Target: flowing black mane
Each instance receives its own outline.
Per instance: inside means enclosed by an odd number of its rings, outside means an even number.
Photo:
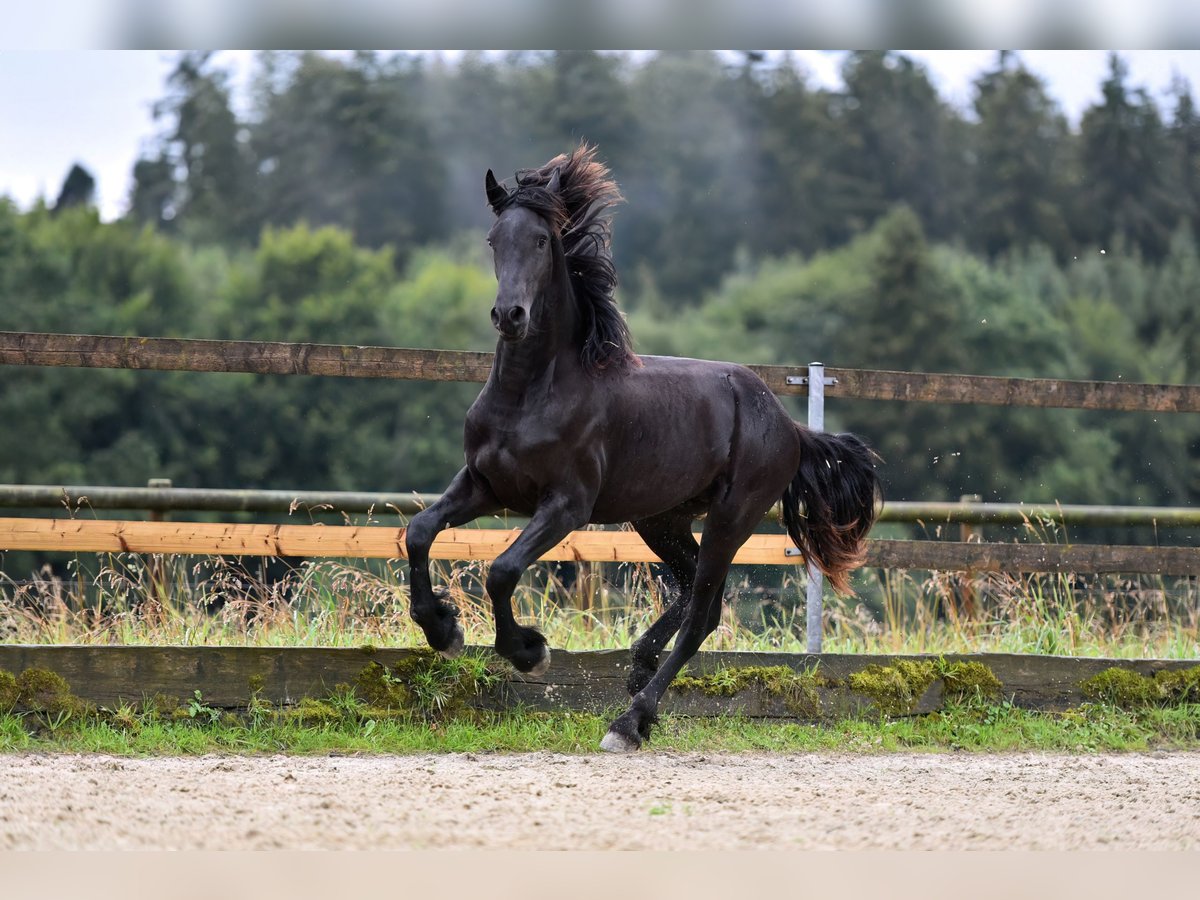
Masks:
[[[594,374],[605,370],[641,365],[633,350],[630,332],[613,295],[618,282],[611,252],[611,224],[607,213],[623,199],[607,167],[595,159],[595,148],[583,144],[570,154],[559,155],[540,168],[519,170],[516,174],[517,187],[502,197],[498,194],[491,198],[493,211],[498,215],[514,205],[529,208],[546,218],[560,239],[574,291],[586,318],[586,337],[582,350],[582,360],[586,369]]]

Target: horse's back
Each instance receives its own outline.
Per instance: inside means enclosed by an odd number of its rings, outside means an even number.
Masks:
[[[642,366],[606,382],[605,477],[594,515],[595,521],[627,521],[686,505],[701,509],[707,508],[716,490],[735,480],[766,478],[772,482],[795,472],[794,460],[798,459],[798,440],[790,416],[758,376],[747,368],[730,363],[680,358],[644,356]]]

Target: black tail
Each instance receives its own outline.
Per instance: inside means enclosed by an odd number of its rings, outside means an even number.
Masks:
[[[864,563],[866,549],[865,538],[876,520],[883,493],[874,467],[879,458],[860,438],[850,433],[835,434],[815,432],[797,423],[802,448],[800,468],[782,497],[782,518],[789,535],[801,551],[806,562],[813,564],[827,577],[834,590],[843,594],[850,593],[848,572]]]

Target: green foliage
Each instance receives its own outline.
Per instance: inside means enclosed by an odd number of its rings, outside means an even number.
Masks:
[[[972,244],[991,255],[1011,252],[1040,243],[1052,247],[1061,257],[1070,247],[1069,216],[1069,192],[1064,174],[1069,171],[1073,140],[1066,121],[1056,103],[1047,95],[1044,83],[1009,54],[1001,53],[996,68],[983,74],[976,82],[975,111],[979,119],[973,142],[977,158]]]
[[[305,701],[262,726],[223,720],[213,725],[141,719],[138,728],[119,727],[104,719],[73,720],[55,730],[36,728],[28,717],[0,713],[0,751],[102,752],[123,755],[224,753],[243,754],[266,753],[317,754],[342,753],[546,752],[595,753],[610,720],[606,714],[513,712],[487,713],[435,723],[403,716],[374,719],[338,716],[323,701]],[[664,715],[649,752],[847,752],[851,753],[968,751],[975,752],[1044,751],[1083,753],[1144,750],[1161,747],[1195,750],[1200,739],[1200,704],[1132,712],[1105,705],[1057,714],[1018,709],[1008,704],[953,706],[935,714],[899,719],[849,719],[813,724],[728,717],[712,719]]]
[[[644,267],[655,291],[673,308],[696,306],[720,279],[740,267],[739,258],[815,252],[844,244],[899,205],[908,206],[935,240],[957,240],[992,257],[1042,243],[1063,260],[1087,244],[1106,245],[1119,235],[1156,260],[1163,255],[1171,231],[1183,221],[1200,228],[1200,129],[1189,84],[1176,79],[1169,119],[1146,89],[1129,85],[1125,64],[1115,55],[1099,101],[1073,131],[1041,81],[1010,51],[976,79],[971,117],[944,100],[923,65],[900,52],[851,52],[842,63],[843,88],[821,88],[792,57],[666,51],[637,58],[588,51],[465,53],[454,66],[412,54],[359,53],[349,56],[267,51],[258,56],[249,110],[238,116],[231,105],[230,78],[206,52],[181,53],[156,109],[163,128],[136,167],[130,219],[197,240],[247,248],[265,226],[339,225],[368,247],[392,246],[402,265],[416,249],[487,222],[480,181],[489,166],[502,176],[543,161],[582,139],[597,143],[626,188],[629,203],[615,238],[619,258],[634,272]]]
[[[212,708],[197,690],[186,705],[158,697],[141,708],[98,709],[75,698],[64,679],[46,670],[28,670],[17,678],[0,676],[0,690],[17,683],[23,694],[15,712],[0,705],[0,751],[37,749],[126,754],[227,752],[256,753],[535,751],[594,752],[613,713],[491,711],[470,706],[468,700],[497,686],[500,677],[482,657],[440,662],[418,653],[392,674],[367,667],[360,678],[365,684],[419,681],[428,675],[439,679],[457,699],[439,706],[429,695],[403,709],[373,705],[355,689],[341,684],[326,698],[304,698],[294,706],[273,708],[254,696],[262,687],[251,684],[252,701],[241,715]],[[1114,693],[1095,697],[1103,703],[1057,713],[1030,711],[987,697],[991,673],[971,662],[947,664],[901,660],[891,667],[871,666],[860,672],[895,715],[911,711],[900,695],[919,696],[939,674],[946,682],[946,704],[938,711],[917,717],[829,720],[809,724],[749,720],[738,716],[688,719],[665,714],[652,744],[655,750],[796,751],[821,749],[854,752],[951,749],[981,751],[1053,750],[1079,752],[1146,749],[1157,745],[1193,749],[1200,740],[1200,667],[1156,674],[1137,683],[1107,670],[1096,683],[1129,691],[1131,685],[1151,685],[1152,699],[1136,686],[1132,702],[1114,703]],[[822,680],[813,672],[797,672],[782,666],[720,670],[697,679],[679,678],[671,687],[729,697],[749,687],[808,704]],[[960,699],[955,685],[985,688]]]
[[[220,721],[222,713],[220,709],[212,707],[206,704],[199,689],[193,691],[193,696],[188,702],[186,709],[187,716],[191,719],[210,724],[215,724]]]
[[[1080,190],[1084,198],[1080,228],[1089,239],[1102,246],[1114,238],[1126,239],[1152,258],[1159,258],[1165,253],[1171,231],[1180,222],[1180,211],[1167,178],[1168,168],[1161,164],[1170,157],[1166,133],[1156,104],[1144,88],[1131,89],[1127,84],[1128,66],[1115,52],[1111,54],[1109,74],[1101,85],[1104,102],[1085,111],[1080,130],[1083,181]]]
[[[50,670],[30,668],[17,675],[0,669],[0,713],[18,709],[35,714],[40,722],[58,726],[74,717],[80,717],[93,711],[93,706],[73,695],[67,682],[58,674]]]

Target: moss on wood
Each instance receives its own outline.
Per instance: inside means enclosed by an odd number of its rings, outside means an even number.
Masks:
[[[1145,676],[1131,669],[1120,667],[1111,667],[1082,682],[1080,687],[1085,697],[1091,700],[1105,703],[1125,709],[1153,706],[1168,706],[1200,702],[1200,666],[1187,669],[1158,671],[1152,676]]]
[[[880,711],[888,715],[901,715],[913,712],[920,698],[937,678],[937,667],[933,661],[898,660],[889,666],[871,664],[861,671],[850,674],[847,680],[851,689],[868,697],[874,702]]]
[[[16,678],[12,673],[5,670],[0,670],[0,713],[10,712],[17,704],[19,697],[19,689]]]
[[[417,651],[389,669],[373,661],[361,670],[353,684],[354,694],[367,705],[387,710],[404,710],[430,716],[450,715],[461,712],[473,703],[495,690],[506,677],[486,659],[474,653],[467,653],[454,659],[446,659],[432,651]]]
[[[768,696],[781,698],[789,712],[802,717],[812,717],[820,715],[822,708],[818,688],[826,684],[815,670],[797,671],[785,666],[759,667],[723,667],[704,676],[679,675],[672,683],[671,689],[680,693],[697,693],[712,697],[732,697],[746,689],[756,689]]]
[[[945,698],[952,701],[965,701],[981,699],[993,699],[999,697],[1003,688],[1002,684],[990,668],[978,661],[958,661],[947,663],[943,661],[940,667],[940,675],[943,681]]]

